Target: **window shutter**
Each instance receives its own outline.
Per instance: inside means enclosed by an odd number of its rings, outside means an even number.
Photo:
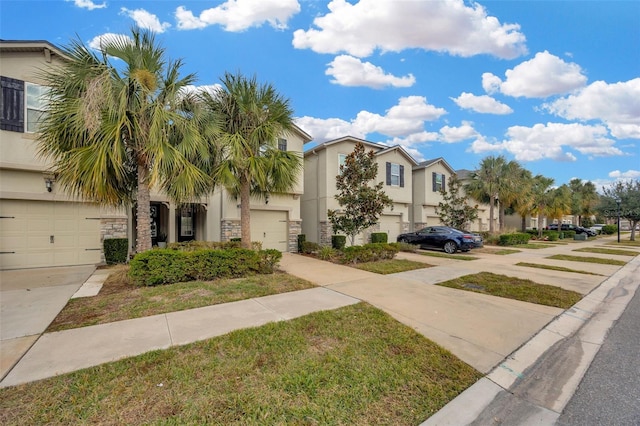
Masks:
[[[1,114],[0,125],[0,129],[17,132],[24,132],[24,81],[2,76],[0,82],[2,93],[0,97],[0,110]]]
[[[391,164],[390,162],[386,162],[386,185],[391,185]]]
[[[446,187],[445,176],[443,173],[442,178],[442,191],[445,192],[446,192]]]
[[[399,166],[400,180],[400,187],[404,187],[404,166],[402,165]]]
[[[436,186],[436,173],[434,172],[432,172],[432,191],[435,192],[437,191]]]

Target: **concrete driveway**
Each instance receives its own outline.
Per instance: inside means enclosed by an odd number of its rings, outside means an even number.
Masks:
[[[556,308],[437,286],[432,284],[483,271],[532,280],[537,283],[553,285],[587,294],[620,268],[615,266],[544,259],[552,254],[569,254],[577,256],[603,256],[598,254],[574,252],[575,248],[602,245],[603,239],[554,246],[542,249],[524,249],[519,253],[501,256],[473,251],[469,254],[481,259],[466,261],[424,256],[419,254],[401,253],[397,257],[419,261],[435,266],[428,268],[383,276],[343,266],[333,265],[307,257],[285,253],[280,265],[283,270],[333,290],[365,301],[385,311],[398,320],[454,353],[458,357],[483,373],[487,373],[564,311]],[[590,275],[517,266],[519,262],[551,264],[577,270],[587,270],[602,275]],[[628,261],[630,257],[619,257]]]
[[[25,269],[18,270],[0,271],[0,378],[2,378],[34,343],[63,308],[71,297],[95,270],[94,266],[87,266]]]

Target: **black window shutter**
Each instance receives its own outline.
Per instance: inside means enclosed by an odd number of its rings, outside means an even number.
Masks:
[[[435,192],[437,191],[436,186],[436,173],[434,172],[432,172],[432,191]]]
[[[442,174],[442,191],[446,192],[445,176],[446,175]]]
[[[400,187],[404,187],[404,167],[403,165],[399,165],[400,181]]]
[[[0,125],[0,129],[17,132],[24,132],[24,81],[2,76],[0,82],[2,93],[0,99],[0,110],[1,114]]]
[[[386,185],[391,185],[391,164],[390,162],[386,162]]]

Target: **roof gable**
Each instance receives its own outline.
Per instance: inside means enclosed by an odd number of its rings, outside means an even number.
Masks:
[[[412,169],[416,170],[421,169],[421,168],[426,169],[431,167],[437,164],[441,164],[446,168],[448,169],[451,174],[456,174],[456,172],[446,161],[443,157],[437,157],[439,158],[424,161],[420,163]]]

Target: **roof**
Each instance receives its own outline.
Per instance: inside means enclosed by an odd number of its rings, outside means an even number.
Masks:
[[[45,40],[8,40],[0,39],[0,52],[39,52],[48,51],[61,57],[61,58],[65,58],[66,56],[60,48]]]
[[[471,179],[471,178],[473,171],[466,169],[458,169],[460,170],[456,170],[456,175],[457,173],[459,179],[462,180]]]
[[[313,137],[307,133],[301,128],[298,126],[294,124],[293,127],[294,131],[300,135],[303,139],[303,144],[305,144],[312,141]]]
[[[421,169],[422,168],[426,169],[427,168],[438,163],[441,163],[453,174],[457,173],[456,172],[446,161],[443,157],[439,157],[434,159],[424,161],[413,167],[413,170]]]
[[[304,154],[309,155],[325,149],[332,145],[344,142],[362,143],[366,147],[374,150],[376,156],[382,155],[392,151],[399,151],[403,155],[414,165],[418,164],[416,160],[400,145],[389,146],[378,143],[372,142],[352,136],[345,136],[343,137],[324,142],[308,149]]]

